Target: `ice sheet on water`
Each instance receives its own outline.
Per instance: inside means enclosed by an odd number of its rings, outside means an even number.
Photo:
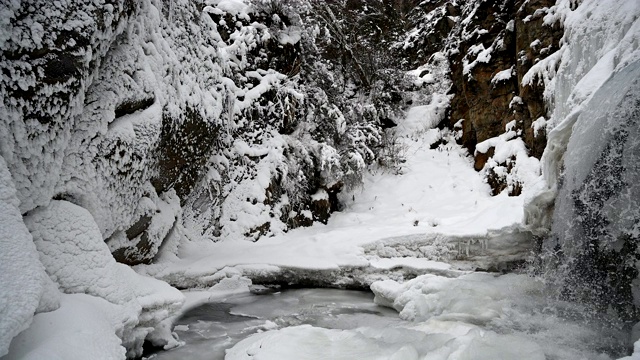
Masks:
[[[545,359],[542,348],[526,338],[500,334],[471,327],[464,335],[441,333],[427,333],[406,328],[362,328],[354,330],[325,329],[308,325],[303,325],[255,335],[240,342],[226,353],[228,360],[252,359],[273,360],[296,359],[395,359],[399,360],[424,359],[434,360],[457,359],[473,359],[477,360],[488,359]]]
[[[260,333],[270,330],[308,324],[319,327],[337,329],[351,329],[360,327],[383,328],[395,327],[402,323],[408,323],[399,319],[395,311],[380,307],[373,303],[371,293],[328,289],[299,289],[272,293],[268,295],[236,294],[215,303],[208,303],[187,311],[176,323],[175,331],[186,344],[182,347],[153,355],[155,360],[182,358],[196,359],[224,359],[225,351],[239,341],[254,333]]]
[[[230,310],[232,314],[261,318],[270,319],[281,327],[304,324],[311,324],[328,328],[347,329],[363,326],[379,326],[383,327],[397,322],[395,313],[373,303],[371,294],[366,292],[336,290],[332,289],[302,289],[293,291],[288,291],[264,298],[253,297],[251,302],[237,305]]]
[[[492,274],[477,273],[454,279],[429,275],[397,286],[388,296],[416,302],[429,298],[429,306],[441,309],[441,315],[428,316],[425,311],[417,322],[400,319],[395,311],[377,306],[370,293],[327,289],[304,289],[283,291],[264,296],[237,294],[219,303],[206,305],[189,311],[177,323],[175,330],[188,345],[155,356],[154,360],[182,358],[196,359],[223,359],[226,351],[226,359],[430,359],[516,359],[521,360],[554,359],[559,360],[586,359],[601,360],[615,358],[626,350],[619,331],[606,326],[601,320],[591,317],[587,308],[547,298],[540,283],[524,275],[499,276]],[[491,309],[491,316],[471,316]]]

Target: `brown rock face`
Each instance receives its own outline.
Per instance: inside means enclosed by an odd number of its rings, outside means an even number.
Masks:
[[[485,153],[480,152],[476,153],[475,157],[474,158],[474,168],[477,172],[478,171],[482,170],[489,159],[494,156],[495,149],[494,147],[490,147],[488,151]]]
[[[460,19],[470,20],[456,26],[449,37],[461,40],[449,50],[453,96],[449,123],[450,127],[462,119],[463,134],[460,142],[474,154],[477,143],[504,133],[506,124],[516,119],[516,130],[522,130],[521,136],[528,147],[531,155],[539,158],[546,144],[545,132],[533,133],[532,122],[547,114],[543,97],[544,86],[535,81],[530,85],[522,85],[522,77],[533,65],[559,49],[559,41],[563,33],[559,23],[547,25],[542,22],[547,9],[556,2],[549,0],[525,1],[504,0],[497,2],[485,1],[464,8]],[[480,159],[476,159],[476,164],[487,162]],[[482,157],[487,154],[477,154]]]
[[[544,25],[543,20],[545,13],[536,10],[554,5],[556,1],[548,0],[524,1],[516,14],[516,51],[517,55],[516,70],[518,84],[522,84],[522,77],[534,64],[559,50],[559,42],[563,34],[563,30],[560,23],[555,23],[551,25]],[[544,87],[541,82],[534,81],[531,85],[519,86],[519,94],[523,102],[523,108],[516,107],[516,118],[523,121],[524,139],[531,152],[531,155],[540,158],[546,144],[546,134],[542,132],[536,135],[531,127],[531,123],[540,117],[548,115],[543,98]]]
[[[459,141],[473,153],[475,149],[475,144],[502,133],[510,113],[508,106],[517,85],[514,78],[492,83],[494,75],[511,67],[514,61],[515,45],[514,32],[507,29],[512,11],[500,9],[512,4],[496,2],[482,2],[475,8],[475,12],[467,26],[459,26],[454,33],[462,40],[458,48],[450,58],[451,76],[453,84],[451,91],[455,96],[452,100],[450,122],[451,126],[462,119],[463,136]],[[480,61],[482,54],[488,52],[490,57],[487,62]],[[465,34],[470,34],[465,41]]]

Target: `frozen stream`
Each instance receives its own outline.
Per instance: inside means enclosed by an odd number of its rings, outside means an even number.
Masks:
[[[211,360],[226,359],[426,359],[559,359],[615,359],[628,353],[627,330],[601,317],[594,317],[588,309],[574,304],[555,301],[549,302],[538,293],[523,293],[494,302],[472,293],[468,289],[454,287],[457,298],[450,298],[443,302],[433,297],[433,307],[446,306],[457,309],[460,313],[435,316],[426,320],[414,321],[402,320],[393,309],[376,305],[373,301],[373,294],[365,292],[329,289],[296,289],[259,295],[247,293],[233,296],[189,310],[177,321],[175,330],[186,344],[182,347],[152,355],[150,359],[204,359]],[[460,316],[468,311],[466,306],[490,315],[489,321]]]
[[[188,311],[177,321],[175,330],[186,345],[176,349],[155,354],[151,358],[155,360],[173,359],[212,360],[224,359],[225,350],[252,334],[262,331],[305,324],[332,329],[352,329],[360,327],[371,327],[380,328],[411,323],[399,319],[397,312],[391,309],[379,306],[373,303],[373,294],[366,292],[329,289],[296,289],[259,295],[247,293],[230,297],[221,302],[205,304]]]

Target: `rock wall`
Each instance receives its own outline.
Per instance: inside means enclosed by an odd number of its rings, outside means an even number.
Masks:
[[[546,144],[546,134],[543,128],[536,135],[532,123],[541,117],[548,117],[543,95],[544,85],[536,81],[522,85],[522,79],[531,66],[557,51],[563,31],[560,22],[545,22],[544,18],[555,1],[512,1],[492,2],[486,1],[464,8],[459,18],[460,25],[454,29],[456,38],[462,41],[454,46],[450,59],[453,88],[452,110],[449,122],[450,127],[462,120],[462,143],[474,153],[476,144],[503,133],[507,123],[516,120],[516,128],[523,131],[521,135],[533,156],[539,158]],[[483,167],[476,163],[476,168]]]
[[[0,31],[2,106],[0,110],[0,153],[13,177],[23,215],[56,199],[69,201],[90,211],[116,259],[129,265],[152,262],[171,228],[185,224],[191,231],[189,236],[214,240],[234,238],[253,239],[317,221],[326,222],[330,212],[340,208],[335,194],[344,186],[357,183],[366,165],[376,161],[382,131],[381,118],[392,122],[388,104],[369,97],[370,89],[356,90],[357,100],[343,101],[343,93],[332,93],[327,77],[348,85],[354,79],[343,69],[353,63],[321,68],[327,62],[313,26],[320,21],[310,14],[311,3],[224,1],[203,2],[186,0],[53,3],[35,0],[21,3],[12,2],[2,5],[3,22]]]
[[[474,156],[476,170],[483,171],[495,195],[507,189],[510,195],[520,195],[530,175],[517,174],[520,162],[530,162],[527,157],[540,158],[546,144],[546,121],[549,117],[545,92],[545,81],[537,78],[522,82],[524,77],[531,67],[557,51],[563,32],[561,23],[552,16],[555,1],[547,0],[528,1],[505,0],[471,2],[449,1],[435,1],[423,2],[409,14],[414,27],[399,48],[412,67],[439,60],[435,53],[444,53],[448,60],[449,66],[451,105],[448,119],[441,125],[459,131],[458,139]],[[496,143],[510,142],[512,147],[520,150],[511,152],[506,156],[495,156],[506,151],[496,148]],[[513,130],[513,136],[503,136]],[[484,146],[476,146],[486,141],[490,141]],[[422,72],[421,77],[428,75]]]

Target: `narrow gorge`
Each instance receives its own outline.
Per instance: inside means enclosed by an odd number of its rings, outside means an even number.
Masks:
[[[634,0],[337,0],[3,0],[0,4],[0,292],[0,358],[5,359],[132,359],[209,358],[191,342],[212,332],[220,356],[231,359],[640,359],[640,3]],[[226,308],[220,316],[199,322],[197,315]],[[363,290],[370,295],[314,288]],[[199,327],[203,321],[215,322],[214,327]],[[234,343],[222,341],[233,332]]]

